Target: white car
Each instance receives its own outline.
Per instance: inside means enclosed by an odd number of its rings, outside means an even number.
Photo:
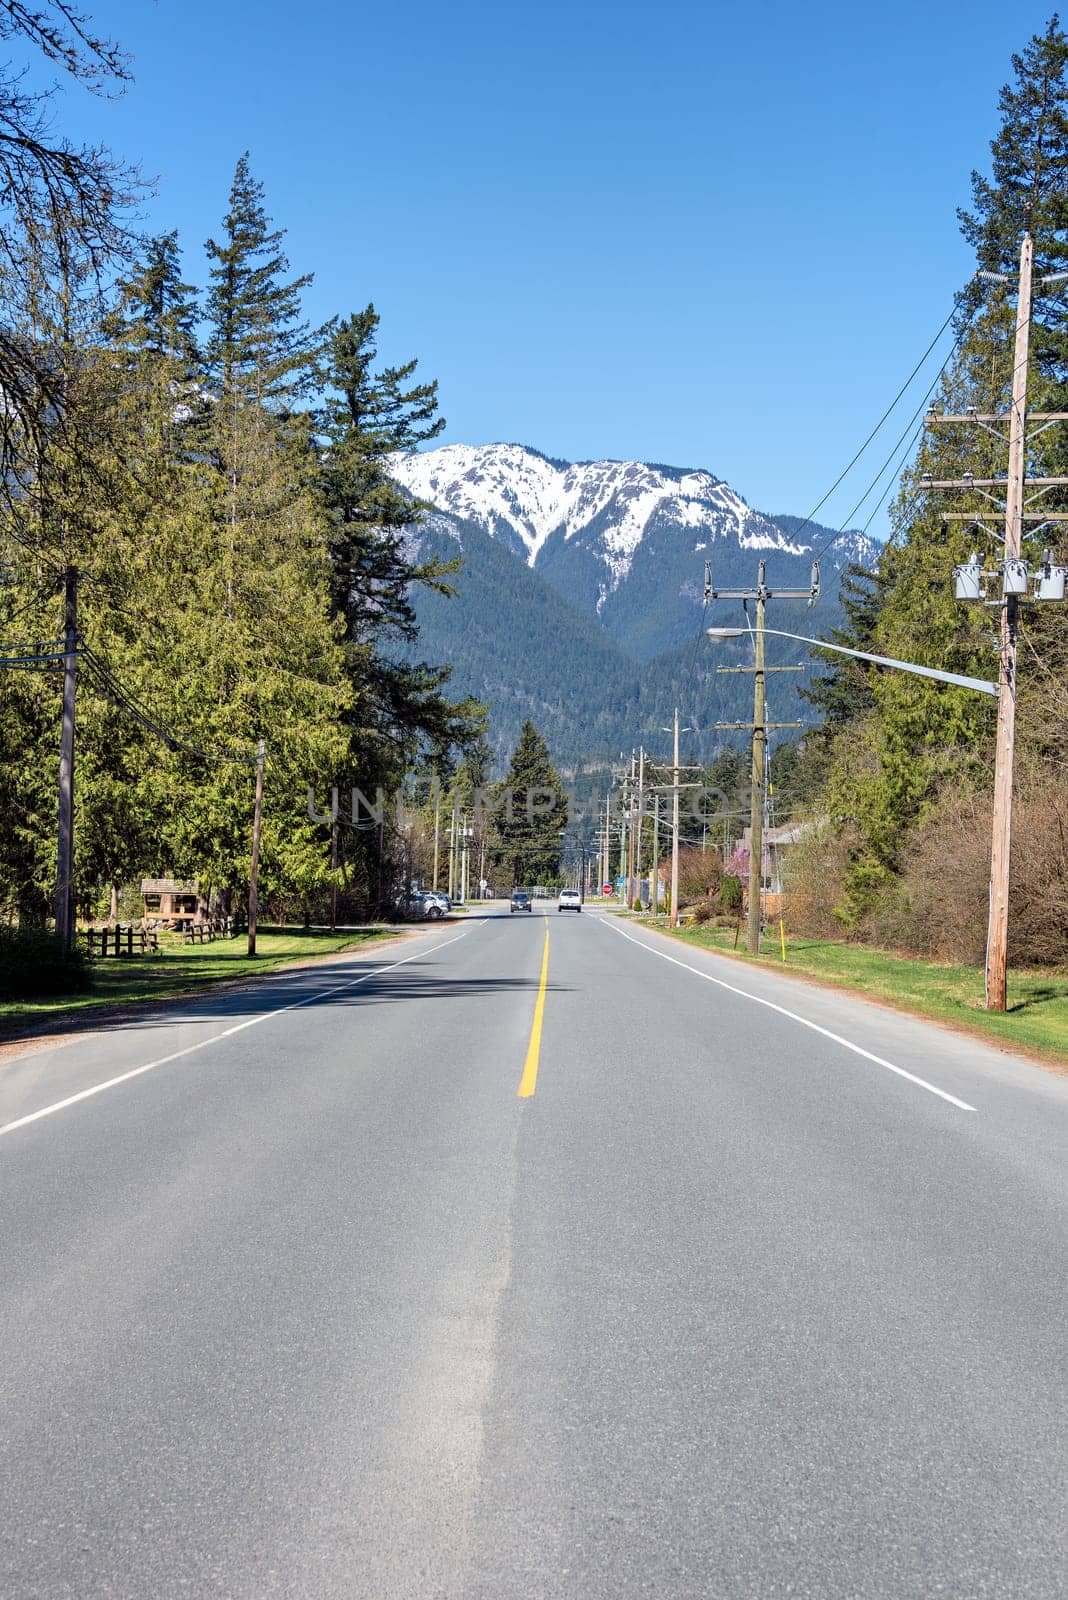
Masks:
[[[580,913],[582,908],[582,899],[578,890],[564,888],[560,893],[558,905],[558,913],[567,910],[573,910]]]

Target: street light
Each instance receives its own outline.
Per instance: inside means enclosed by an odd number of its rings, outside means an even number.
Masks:
[[[820,650],[844,654],[879,666],[901,671],[998,697],[999,692],[998,683],[922,666],[918,664],[885,657],[780,630],[764,627],[763,633],[807,644]],[[706,630],[707,637],[713,642],[748,636],[753,630],[741,628],[715,627]]]
[[[789,634],[779,627],[761,627],[757,630],[740,627],[708,627],[705,631],[713,644],[724,638],[744,638],[756,632],[760,635],[773,634],[778,638],[790,638],[800,645],[810,645],[817,650],[830,650],[838,656],[852,656],[859,661],[870,661],[875,667],[889,667],[896,672],[910,672],[920,678],[934,678],[935,683],[950,683],[963,690],[975,690],[979,694],[992,694],[996,700],[1001,692],[998,683],[991,683],[985,678],[969,678],[958,672],[944,672],[936,667],[921,667],[916,661],[895,661],[894,656],[873,656],[869,650],[854,650],[848,645],[830,645],[825,638],[810,638],[805,634]],[[750,844],[750,918],[753,905],[753,852]],[[754,948],[750,938],[750,949]]]

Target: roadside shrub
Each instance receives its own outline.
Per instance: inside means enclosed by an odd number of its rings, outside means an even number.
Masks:
[[[743,905],[743,890],[741,881],[737,876],[727,875],[721,879],[716,902],[722,910],[727,911],[740,912]]]
[[[958,964],[979,965],[984,959],[987,924],[992,805],[991,796],[954,784],[948,785],[918,831],[905,870],[869,919],[864,932],[872,942]],[[1058,965],[1068,960],[1068,823],[1065,818],[1063,779],[1042,771],[1020,774],[1014,803],[1009,926],[1009,962],[1018,965]]]
[[[692,920],[699,925],[718,920],[716,903],[712,897],[706,897],[703,901],[697,902],[692,909]]]
[[[712,847],[703,850],[696,846],[683,846],[679,852],[679,899],[681,905],[703,900],[708,894],[716,892],[722,877],[722,858],[720,852]]]
[[[35,998],[83,991],[92,986],[88,958],[81,949],[66,950],[53,934],[43,930],[0,925],[0,1000]]]
[[[801,838],[782,852],[784,896],[783,915],[788,930],[810,938],[843,938],[843,925],[838,913],[845,875],[850,864],[851,834],[837,832],[828,819],[823,819],[802,834]]]

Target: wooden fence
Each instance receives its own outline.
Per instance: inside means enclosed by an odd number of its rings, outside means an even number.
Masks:
[[[158,933],[153,929],[145,929],[131,925],[82,930],[81,936],[86,942],[87,953],[93,958],[127,957],[158,953],[160,948]],[[244,931],[246,926],[242,919],[229,917],[187,926],[180,930],[183,944],[201,944],[211,942],[217,938],[228,938]]]
[[[88,954],[92,957],[129,956],[158,952],[159,947],[157,935],[153,932],[130,926],[117,926],[113,928],[91,929],[85,930],[82,935],[86,941]]]

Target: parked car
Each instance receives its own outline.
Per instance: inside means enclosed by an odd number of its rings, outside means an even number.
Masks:
[[[558,913],[567,910],[573,910],[580,913],[582,909],[582,900],[580,892],[576,889],[570,888],[565,888],[560,891],[558,906]]]
[[[526,891],[514,890],[510,902],[510,913],[532,911],[532,903],[530,895]]]
[[[447,892],[438,890],[424,890],[421,895],[428,904],[439,906],[443,915],[450,914],[453,908],[451,899]]]
[[[398,903],[398,910],[401,915],[412,920],[440,920],[447,912],[436,896],[422,891],[416,891],[403,896]]]

